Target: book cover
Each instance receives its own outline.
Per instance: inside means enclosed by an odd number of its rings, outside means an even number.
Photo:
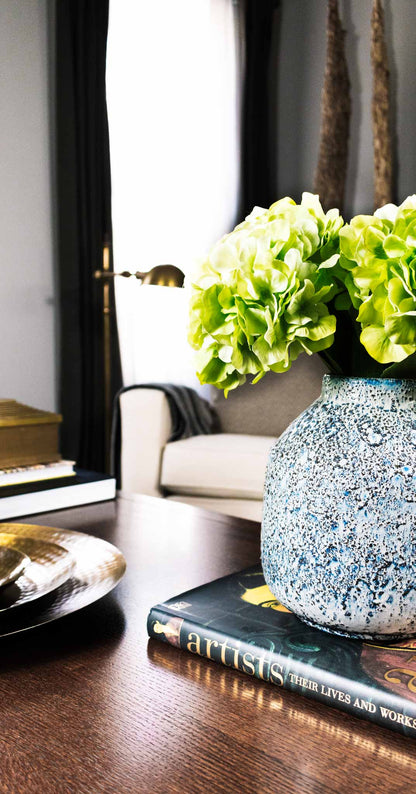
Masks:
[[[74,461],[62,460],[58,462],[28,466],[11,468],[0,470],[0,488],[28,483],[34,483],[40,481],[75,476]]]
[[[74,477],[62,477],[54,479],[0,487],[0,520],[19,517],[27,515],[89,504],[96,502],[114,499],[116,494],[116,486],[115,479],[107,475],[77,469]]]
[[[265,583],[260,564],[194,589],[155,606],[150,611],[147,624],[149,636],[276,685],[301,694],[407,735],[416,737],[416,639],[390,644],[375,644],[342,638],[307,626],[275,599]]]

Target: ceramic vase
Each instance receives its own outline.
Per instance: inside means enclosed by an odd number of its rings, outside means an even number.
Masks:
[[[262,535],[262,563],[266,582],[278,600],[307,623],[333,633],[368,640],[395,640],[416,634],[416,381],[383,379],[339,378],[325,375],[320,397],[290,425],[271,450],[266,475]]]

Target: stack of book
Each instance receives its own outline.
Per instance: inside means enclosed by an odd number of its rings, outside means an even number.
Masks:
[[[115,480],[109,476],[81,470],[76,468],[75,462],[63,460],[59,450],[59,428],[62,418],[59,414],[43,411],[19,403],[13,400],[1,399],[0,404],[0,519],[10,518],[112,499],[115,497]]]

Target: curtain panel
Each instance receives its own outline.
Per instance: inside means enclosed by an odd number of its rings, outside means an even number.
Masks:
[[[256,206],[267,207],[278,198],[277,191],[277,142],[276,138],[277,118],[277,35],[279,0],[239,0],[240,21],[242,48],[241,186],[239,220],[242,220]]]
[[[105,422],[103,349],[103,286],[92,274],[102,267],[102,251],[104,238],[111,240],[111,184],[105,82],[106,49],[109,5],[108,0],[59,0],[56,4],[56,147],[58,238],[58,267],[60,318],[60,409],[63,415],[61,447],[64,456],[74,459],[82,467],[99,471],[105,471]],[[117,347],[117,333],[112,333],[113,394],[118,390],[121,381]]]
[[[101,269],[103,239],[112,240],[111,211],[114,217],[116,269],[146,270],[154,265],[169,261],[190,272],[193,261],[257,204],[267,205],[276,198],[275,142],[274,137],[275,114],[274,23],[278,0],[177,0],[156,0],[148,5],[127,0],[61,0],[56,3],[56,135],[60,322],[60,409],[63,414],[62,453],[87,469],[105,470],[105,418],[103,344],[103,285],[92,278],[95,270]],[[142,370],[141,346],[150,344],[148,329],[143,337],[133,323],[125,333],[123,359],[137,358],[137,369]],[[115,324],[112,335],[112,393],[122,385]],[[106,69],[109,10],[110,14],[109,61],[107,65],[107,86],[111,115],[111,158],[114,192],[112,204],[106,96]],[[137,318],[139,285],[130,281],[119,286],[129,291]],[[182,317],[185,331],[186,306]]]

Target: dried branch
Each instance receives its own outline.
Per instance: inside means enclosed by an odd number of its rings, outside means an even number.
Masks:
[[[319,195],[324,208],[338,207],[343,212],[348,159],[349,126],[351,111],[350,84],[345,53],[345,32],[342,27],[339,15],[338,0],[328,0],[326,65],[321,103],[321,122],[320,147],[314,189]]]
[[[387,48],[385,37],[384,14],[381,0],[373,0],[371,24],[371,57],[373,77],[372,119],[374,154],[374,209],[392,201],[393,185],[393,165],[392,142],[390,126],[389,74]]]

